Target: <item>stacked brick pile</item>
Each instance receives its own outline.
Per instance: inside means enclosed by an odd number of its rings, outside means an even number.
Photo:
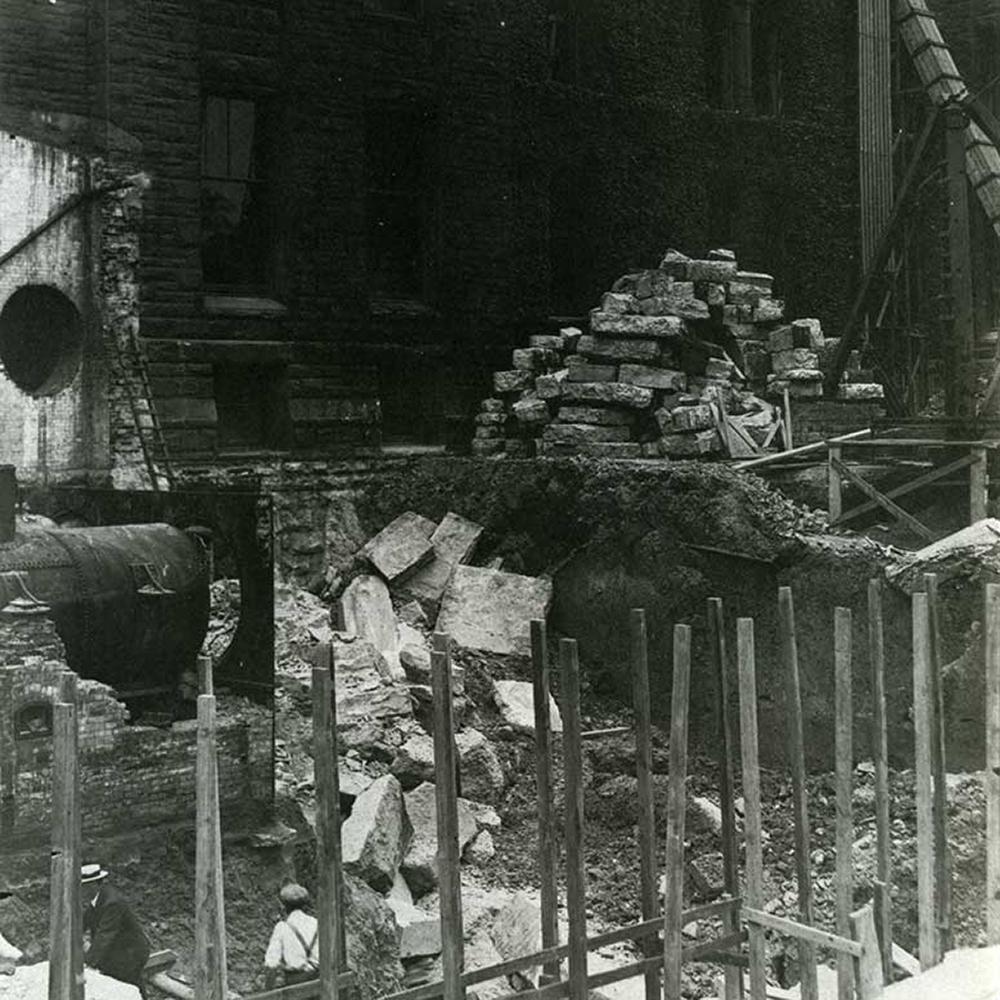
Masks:
[[[528,347],[513,350],[512,369],[494,373],[494,395],[481,403],[472,451],[481,456],[583,455],[618,458],[696,457],[718,453],[724,448],[718,429],[722,411],[762,444],[775,418],[774,407],[761,396],[780,399],[786,388],[793,397],[821,396],[824,370],[832,360],[838,341],[824,338],[818,319],[784,322],[784,303],[773,296],[771,275],[741,271],[732,251],[712,250],[705,259],[692,259],[671,249],[655,269],[624,275],[591,313],[588,333],[573,328],[531,337]],[[880,398],[881,385],[851,388],[850,398]]]

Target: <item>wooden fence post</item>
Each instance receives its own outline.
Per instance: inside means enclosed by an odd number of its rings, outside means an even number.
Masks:
[[[828,449],[828,511],[830,522],[838,519],[842,512],[842,487],[841,476],[835,464],[841,460],[842,448],[840,444],[829,444]]]
[[[970,522],[974,523],[987,517],[989,485],[988,462],[988,450],[984,448],[975,448],[971,450],[977,460],[970,466]]]
[[[53,704],[52,827],[50,902],[50,948],[48,990],[48,1000],[73,1000],[76,987],[74,967],[74,903],[79,897],[80,868],[74,843],[76,839],[78,803],[76,792],[78,753],[76,706],[59,701]]]
[[[853,748],[852,663],[852,618],[850,608],[836,607],[835,612],[834,633],[835,679],[836,833],[836,913],[837,933],[844,937],[851,936],[850,916],[853,904],[853,823],[852,800]],[[838,1000],[854,1000],[854,969],[850,954],[837,953]]]
[[[723,604],[720,598],[708,598],[709,652],[716,680],[717,724],[717,756],[722,827],[723,886],[727,894],[735,898],[739,894],[738,850],[737,852],[733,760],[733,736],[730,712]],[[725,1000],[740,1000],[743,991],[742,968],[727,965],[724,970],[724,984]],[[737,932],[739,924],[738,915],[728,910],[722,917],[723,934]]]
[[[687,794],[686,787],[688,756],[688,724],[691,656],[691,626],[678,624],[673,629],[673,670],[671,708],[671,723],[666,846],[664,912],[664,975],[663,986],[664,1000],[681,1000],[682,944],[684,865],[684,838]]]
[[[1000,945],[1000,584],[987,584],[985,604],[985,669],[986,691],[985,721],[986,743],[985,776],[986,808],[986,895],[987,945]]]
[[[764,907],[763,860],[760,780],[758,750],[758,731],[754,631],[753,618],[740,618],[737,622],[737,646],[739,677],[743,785],[745,809],[746,881],[746,905],[759,910]],[[748,929],[750,960],[749,975],[751,1000],[766,1000],[766,962],[764,928],[756,923],[751,923]]]
[[[638,832],[640,863],[640,891],[642,920],[651,920],[657,916],[659,903],[656,879],[656,844],[654,798],[652,774],[651,708],[648,669],[648,652],[645,610],[636,608],[630,613],[630,658],[632,671],[635,720],[636,768],[638,787]],[[657,1000],[660,996],[660,983],[658,969],[646,969],[644,977],[645,1000]],[[659,941],[655,935],[642,941],[643,954],[649,957],[659,952]]]
[[[80,792],[79,755],[79,724],[80,714],[78,696],[78,676],[74,671],[67,669],[60,673],[61,686],[60,701],[74,706],[75,712],[74,739],[76,743],[76,764],[74,768],[73,793],[74,802],[72,810],[74,820],[69,843],[69,857],[68,866],[71,876],[71,933],[72,937],[71,974],[73,1000],[84,1000],[84,982],[83,937],[80,880],[83,808]]]
[[[462,978],[464,967],[464,939],[460,871],[460,855],[455,751],[451,673],[450,640],[445,633],[436,633],[431,658],[434,713],[435,790],[437,826],[437,856],[439,872],[441,933],[442,937],[443,1000],[462,1000],[465,994]]]
[[[586,879],[584,860],[584,807],[578,649],[576,640],[565,638],[560,641],[561,682],[563,734],[563,752],[565,775],[565,821],[567,906],[569,945],[569,1000],[587,1000]]]
[[[806,789],[806,775],[800,677],[797,654],[797,641],[792,590],[788,587],[780,587],[778,593],[779,619],[782,659],[784,664],[785,716],[789,765],[792,776],[792,786],[796,869],[799,915],[802,922],[811,926],[814,922],[814,913],[810,849],[810,827]],[[816,947],[810,942],[800,940],[796,942],[799,961],[802,1000],[818,1000]]]

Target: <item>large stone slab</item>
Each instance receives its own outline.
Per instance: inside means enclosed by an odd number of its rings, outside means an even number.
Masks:
[[[434,780],[434,739],[426,733],[419,733],[412,736],[403,743],[391,765],[391,772],[397,779],[403,789],[408,791],[423,783]]]
[[[653,401],[653,390],[619,382],[570,382],[563,384],[562,398],[568,402],[588,404],[602,404],[640,409],[648,407]]]
[[[684,392],[687,387],[687,375],[683,372],[664,368],[654,367],[638,364],[622,364],[619,370],[619,382],[649,389],[676,392]]]
[[[661,352],[660,342],[654,339],[644,339],[601,337],[592,335],[583,335],[578,345],[578,352],[585,357],[603,360],[643,362],[655,362],[659,360]]]
[[[493,680],[493,700],[504,721],[515,731],[530,735],[535,734],[535,722],[533,692],[533,686],[531,682],[512,680]],[[561,716],[556,702],[550,695],[549,704],[550,728],[552,732],[562,732]]]
[[[789,350],[774,351],[771,355],[772,371],[779,376],[793,369],[819,369],[819,357],[816,352],[807,348],[793,348]]]
[[[540,951],[542,947],[540,907],[522,892],[517,892],[509,904],[495,916],[490,932],[493,943],[504,960],[509,960]],[[540,965],[523,969],[519,974],[523,981],[518,988],[524,989],[537,987],[541,969]]]
[[[503,395],[530,389],[534,382],[535,377],[534,372],[517,369],[512,370],[494,372],[494,389],[497,394]]]
[[[494,748],[485,735],[476,729],[470,728],[456,734],[455,742],[459,760],[459,771],[461,778],[461,790],[464,797],[478,802],[493,803],[498,801],[506,786],[506,779],[502,765]]]
[[[392,911],[395,918],[400,959],[404,960],[437,955],[441,950],[440,916],[436,909],[415,907],[411,891],[401,873],[397,872],[394,882],[386,898],[386,902]]]
[[[676,316],[651,316],[610,314],[595,310],[591,313],[590,322],[592,334],[642,339],[649,338],[675,338],[681,336],[686,330],[684,321]]]
[[[382,654],[389,666],[393,679],[403,680],[405,676],[400,665],[397,623],[388,588],[383,579],[373,575],[361,575],[353,579],[340,598],[345,631],[371,642]]]
[[[530,652],[529,625],[531,619],[545,619],[552,597],[552,582],[547,579],[529,577],[485,568],[458,565],[444,593],[436,626],[438,631],[448,633],[459,646],[497,653],[526,655]]]
[[[623,426],[630,426],[635,418],[635,414],[630,410],[599,407],[561,406],[557,415],[558,422],[565,423],[599,424]]]
[[[433,558],[433,547],[426,531],[426,519],[410,510],[399,516],[372,538],[362,549],[362,553],[390,584],[398,582]]]
[[[402,861],[400,869],[415,899],[433,890],[438,883],[439,873],[437,857],[437,842],[435,786],[427,781],[409,792],[404,797],[406,815],[412,829],[412,836]],[[475,837],[478,830],[474,814],[466,802],[460,799],[458,803],[459,852]]]
[[[433,547],[433,559],[408,578],[400,589],[400,593],[415,598],[423,604],[436,605],[444,592],[455,566],[468,561],[483,531],[483,527],[450,511],[435,529],[430,539]]]
[[[407,820],[403,808],[402,790],[398,781],[392,774],[376,779],[369,788],[355,799],[351,813],[341,826],[341,842],[344,869],[359,877],[377,891],[386,892],[391,888],[403,854],[403,847],[407,833]]]

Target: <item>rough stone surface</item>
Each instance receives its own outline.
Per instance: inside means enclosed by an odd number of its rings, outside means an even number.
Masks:
[[[404,795],[406,814],[412,829],[412,837],[401,864],[400,869],[416,899],[436,888],[438,878],[435,790],[433,784],[426,782]],[[461,852],[477,833],[475,818],[467,803],[460,799],[458,805],[459,849]]]
[[[575,351],[577,343],[582,335],[582,331],[579,328],[573,327],[560,328],[559,335],[562,341],[562,351],[569,352]]]
[[[884,387],[878,383],[847,383],[839,386],[837,392],[837,399],[846,402],[878,400],[884,399]]]
[[[634,419],[634,412],[627,410],[597,407],[565,406],[560,408],[557,421],[568,423],[599,424],[625,426],[630,425]]]
[[[533,372],[515,369],[514,370],[500,371],[494,373],[494,391],[501,395],[518,392],[530,388],[534,379]]]
[[[493,699],[504,721],[513,729],[518,732],[531,735],[535,734],[535,724],[533,694],[533,686],[530,682],[511,680],[493,680]],[[562,732],[561,716],[556,701],[550,697],[550,727],[553,732]]]
[[[414,512],[407,511],[395,519],[370,540],[362,549],[362,553],[390,584],[401,580],[432,558],[433,548],[426,532],[425,519]]]
[[[547,422],[550,418],[548,406],[544,399],[535,396],[519,400],[512,407],[513,414],[520,424],[535,424]]]
[[[641,409],[648,407],[654,398],[652,390],[617,382],[567,382],[563,388],[563,398],[569,401],[588,404],[597,403]]]
[[[545,619],[551,601],[552,585],[550,580],[530,577],[483,568],[459,565],[456,569],[443,596],[436,629],[450,635],[459,646],[498,653],[516,653],[524,655],[530,653],[529,622],[533,619]]]
[[[638,364],[621,364],[618,376],[619,382],[644,388],[674,392],[684,392],[687,387],[687,377],[684,372],[663,368],[656,368]]]
[[[679,407],[672,412],[672,421],[674,429],[679,432],[690,431],[697,431],[709,429],[715,426],[711,408],[707,405],[691,406]]]
[[[441,950],[441,940],[440,917],[437,911],[416,907],[404,879],[397,874],[397,882],[402,882],[401,886],[394,884],[385,901],[393,912],[398,930],[398,940],[399,956],[402,961],[439,954]]]
[[[817,350],[823,348],[826,339],[823,334],[821,322],[814,318],[807,318],[794,320],[792,325],[796,346],[802,346]]]
[[[533,953],[541,950],[541,917],[540,908],[522,892],[518,892],[509,903],[495,916],[491,929],[491,937],[500,955],[506,960]],[[541,968],[536,966],[523,969],[520,973],[532,987],[537,987]]]
[[[433,558],[424,566],[407,578],[402,588],[402,592],[431,607],[439,601],[447,585],[455,566],[469,559],[483,530],[481,526],[450,511],[435,528],[430,539],[433,549]]]
[[[543,435],[543,440],[548,443],[559,444],[579,444],[589,442],[599,442],[628,441],[631,432],[627,426],[584,424],[554,423],[545,428]]]
[[[572,382],[611,382],[615,380],[617,375],[617,367],[613,365],[594,364],[579,356],[570,356],[567,360],[567,381]]]
[[[690,281],[699,282],[725,283],[734,279],[737,272],[737,264],[735,260],[690,260],[687,265],[686,276]]]
[[[706,430],[693,433],[687,433],[664,435],[661,439],[661,448],[667,456],[681,458],[686,457],[695,458],[721,449],[721,442],[715,430]]]
[[[539,376],[535,382],[535,394],[540,399],[546,400],[560,398],[562,385],[568,376],[568,372],[565,368],[553,373]]]
[[[478,802],[495,803],[499,800],[506,786],[506,778],[498,755],[485,735],[477,730],[470,728],[456,734],[455,741],[459,762],[459,770],[461,777],[461,788],[463,796]]]
[[[659,269],[675,278],[682,279],[686,278],[688,265],[690,262],[690,258],[681,252],[674,249],[668,249],[666,252],[659,265]]]
[[[404,790],[408,791],[427,781],[434,781],[434,743],[432,737],[424,733],[419,733],[410,737],[400,748],[391,766],[391,772]]]
[[[584,335],[580,340],[577,348],[580,354],[588,357],[621,361],[658,361],[661,351],[660,343],[656,340],[648,339],[610,338]]]
[[[372,643],[382,654],[389,666],[392,678],[401,681],[404,677],[399,658],[399,643],[396,618],[392,605],[388,587],[382,579],[373,575],[362,575],[354,578],[345,590],[340,599],[345,630]]]
[[[819,357],[817,353],[807,348],[793,348],[789,350],[774,351],[771,355],[772,368],[774,373],[780,375],[793,369],[819,368]]]
[[[355,800],[351,814],[340,827],[344,870],[356,875],[377,891],[384,892],[390,889],[401,860],[407,830],[400,784],[393,775],[386,775],[377,780]]]
[[[768,348],[771,353],[792,350],[795,346],[795,340],[793,328],[789,325],[776,328],[771,331],[768,338]]]
[[[595,310],[591,315],[591,331],[595,334],[633,338],[673,338],[681,336],[685,330],[684,321],[677,316],[652,316],[608,314]]]
[[[754,308],[753,317],[754,323],[770,323],[779,322],[783,319],[785,310],[785,305],[783,301],[769,297],[762,297]]]
[[[489,831],[484,829],[479,832],[466,848],[463,855],[463,860],[473,865],[480,867],[487,865],[496,855],[496,849],[492,835]]]

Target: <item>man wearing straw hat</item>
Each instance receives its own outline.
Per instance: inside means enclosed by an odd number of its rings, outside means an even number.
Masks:
[[[316,979],[319,967],[318,922],[314,917],[304,911],[310,900],[309,891],[297,883],[289,883],[280,890],[279,897],[285,911],[285,917],[276,923],[264,959],[266,989],[275,986],[279,971],[283,972],[285,986]]]
[[[105,975],[137,987],[142,997],[146,997],[143,981],[143,971],[150,953],[150,944],[136,917],[119,892],[105,882],[109,873],[98,864],[88,864],[81,867],[83,914],[83,930],[90,933],[90,943],[84,955],[85,963]]]

